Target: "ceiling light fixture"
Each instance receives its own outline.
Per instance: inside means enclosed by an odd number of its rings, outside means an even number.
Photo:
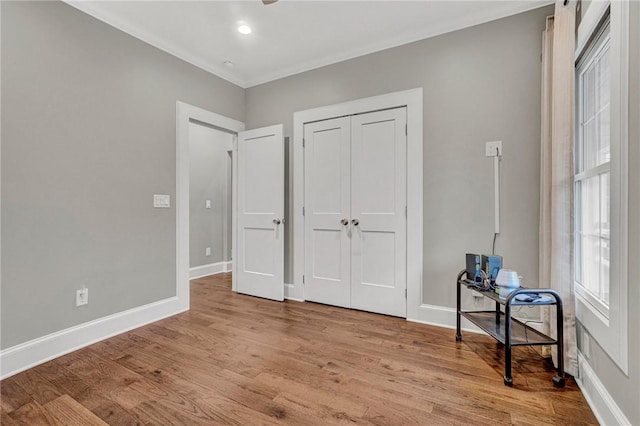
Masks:
[[[233,68],[235,64],[231,61],[225,61],[224,60],[223,65],[229,68]]]
[[[238,25],[237,29],[240,34],[247,35],[252,33],[252,30],[250,26],[244,23],[242,23]]]

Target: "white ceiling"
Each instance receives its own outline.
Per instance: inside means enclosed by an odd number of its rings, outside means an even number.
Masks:
[[[226,1],[104,1],[66,0],[69,4],[107,23],[180,58],[242,87],[249,87],[286,76],[373,52],[507,16],[549,4],[549,0],[533,0],[489,1],[485,0],[395,1],[334,1],[282,0],[266,7],[260,0]],[[236,31],[238,21],[244,21],[252,27],[254,33],[242,36]],[[222,64],[226,61],[234,62],[232,69]]]

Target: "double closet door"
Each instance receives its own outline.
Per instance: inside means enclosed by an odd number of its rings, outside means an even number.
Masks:
[[[406,124],[406,108],[398,108],[304,124],[305,160],[305,300],[397,316],[406,317],[406,147],[407,143]]]

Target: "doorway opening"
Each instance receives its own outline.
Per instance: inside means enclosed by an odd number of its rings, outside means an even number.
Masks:
[[[231,224],[232,186],[232,150],[234,134],[199,121],[191,119],[189,123],[189,258],[190,279],[231,271],[232,259],[232,228]]]
[[[209,275],[214,272],[207,271],[207,265],[235,269],[232,259],[236,258],[236,237],[233,231],[233,219],[237,205],[234,182],[237,174],[237,159],[233,142],[246,126],[242,122],[178,101],[176,105],[176,192],[175,196],[176,216],[176,297],[182,310],[188,310],[190,305],[190,277]],[[192,163],[199,169],[208,170],[209,166],[205,160],[203,167],[197,167],[200,160],[190,155],[192,134],[196,134],[205,147],[217,152],[214,162],[219,162],[222,169],[217,171],[217,181],[203,179],[204,187],[210,184],[218,187],[215,191],[206,192],[193,202],[195,213],[201,213],[203,217],[216,216],[218,225],[215,230],[209,228],[208,236],[199,241],[200,235],[196,229],[192,248],[191,215],[192,217],[191,200]],[[216,233],[219,237],[220,245],[214,250],[214,245],[206,245]],[[190,272],[190,265],[204,266],[203,270]],[[233,279],[232,290],[236,290],[236,283]],[[207,200],[211,201],[211,208],[207,208]],[[211,249],[211,255],[207,257],[207,248]],[[216,260],[213,253],[219,253]],[[190,256],[193,249],[195,256]],[[216,198],[219,202],[214,204]],[[218,192],[218,197],[213,197]]]
[[[277,300],[284,300],[284,151],[283,128],[282,124],[245,131],[243,123],[182,102],[176,102],[176,296],[181,310],[188,310],[190,305],[190,278],[228,271],[231,264],[232,291]]]

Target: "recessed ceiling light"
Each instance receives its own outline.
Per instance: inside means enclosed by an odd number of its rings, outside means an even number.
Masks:
[[[250,26],[246,24],[242,23],[237,27],[238,32],[244,35],[246,35],[251,34],[252,30]]]
[[[229,68],[233,68],[235,64],[233,62],[229,61],[225,61],[224,60],[223,65]]]

